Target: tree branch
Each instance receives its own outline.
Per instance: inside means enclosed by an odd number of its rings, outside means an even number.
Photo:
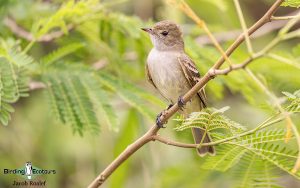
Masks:
[[[153,136],[156,135],[160,128],[159,128],[154,124],[151,129],[138,139],[132,144],[127,147],[120,155],[101,172],[93,181],[89,186],[89,188],[96,188],[103,184],[108,177],[126,160],[134,153],[140,148],[147,143],[151,141]],[[183,101],[188,101],[202,88],[213,78],[217,75],[213,71],[220,68],[224,64],[225,60],[223,55],[214,65],[200,80],[194,87],[183,96]],[[248,31],[248,35],[252,34],[266,23],[271,21],[271,18],[284,0],[277,0],[270,8],[263,17],[254,24]],[[226,56],[230,56],[235,49],[245,40],[245,35],[241,34],[229,48],[225,52]],[[179,109],[177,102],[170,109],[166,110],[166,113],[161,118],[161,122],[166,123],[169,118],[176,113]]]
[[[13,18],[7,17],[5,18],[4,19],[4,24],[15,34],[19,37],[26,39],[28,41],[47,42],[49,42],[58,38],[62,37],[65,33],[62,31],[54,31],[39,38],[35,40],[34,36],[29,32],[17,24],[15,20]],[[68,24],[67,27],[68,31],[71,31],[75,26],[72,24]]]
[[[285,19],[272,19],[272,22],[268,23],[267,23],[260,28],[251,35],[250,39],[253,39],[261,37],[267,34],[277,30],[283,27],[289,20]],[[239,36],[243,31],[244,30],[233,30],[231,31],[216,33],[213,34],[218,42],[220,43],[228,41],[233,40]],[[196,38],[196,42],[200,45],[205,45],[212,44],[211,40],[210,39],[207,35],[203,35]],[[299,10],[292,13],[290,13],[292,14],[287,16],[291,17],[296,17],[294,16],[300,12]]]

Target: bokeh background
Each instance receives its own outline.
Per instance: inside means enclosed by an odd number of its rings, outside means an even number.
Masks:
[[[61,123],[55,119],[43,90],[39,89],[30,92],[30,96],[22,99],[14,104],[15,111],[12,115],[12,119],[7,126],[0,126],[0,187],[11,187],[12,180],[22,179],[15,175],[3,175],[3,168],[19,168],[29,161],[35,166],[46,169],[55,169],[57,174],[42,177],[47,180],[47,187],[62,187],[66,188],[85,187],[129,144],[139,137],[152,125],[155,115],[168,105],[162,98],[154,103],[142,99],[147,110],[151,111],[153,119],[146,117],[133,106],[123,101],[119,95],[113,93],[109,95],[110,102],[115,110],[118,120],[117,131],[111,129],[104,118],[99,114],[99,120],[101,124],[100,132],[96,135],[87,131],[82,135],[73,132],[72,127]],[[103,17],[88,23],[83,22],[76,28],[60,38],[50,42],[35,43],[29,52],[34,58],[38,59],[58,47],[72,41],[80,41],[86,44],[85,48],[73,54],[69,55],[67,60],[79,61],[85,64],[92,64],[98,61],[105,61],[106,70],[118,73],[119,77],[137,86],[151,95],[159,97],[159,95],[146,80],[144,70],[147,54],[152,47],[148,36],[140,31],[141,27],[151,26],[154,22],[167,19],[173,20],[182,26],[187,46],[187,51],[195,61],[202,76],[220,55],[211,44],[203,30],[199,28],[179,10],[162,0],[120,0],[109,1],[100,1],[99,4],[111,3],[105,9]],[[144,146],[119,168],[105,183],[102,187],[111,188],[174,188],[178,187],[191,188],[197,188],[201,187],[212,188],[219,187],[226,188],[238,186],[238,179],[231,171],[227,173],[201,169],[201,165],[204,159],[200,159],[194,150],[172,147],[154,141]],[[233,73],[224,78],[217,78],[209,83],[207,87],[207,94],[210,106],[217,108],[232,106],[226,115],[248,128],[255,126],[269,115],[271,111],[267,104],[269,99],[264,93],[245,81],[238,82],[240,74]],[[205,21],[210,29],[222,42],[224,48],[229,46],[241,29],[233,1],[203,0],[186,0],[197,14]],[[12,17],[17,23],[28,31],[32,30],[32,26],[38,19],[54,14],[65,1],[61,0],[28,0],[24,1],[10,0],[1,0],[0,5],[2,21],[8,16]],[[283,91],[292,92],[300,88],[300,71],[291,66],[266,58],[254,62],[251,68],[259,74],[264,76],[265,82],[279,97]],[[240,0],[241,4],[248,26],[260,18],[274,1],[270,0]],[[167,128],[160,131],[161,135],[185,142],[193,142],[189,131],[177,132],[173,130],[176,122],[169,120]],[[19,41],[21,46],[25,46],[28,42],[12,33],[5,23],[0,22],[0,38]],[[289,57],[295,47],[299,43],[300,39],[293,39],[278,45],[275,50]],[[252,40],[255,51],[261,49],[276,35],[277,29]],[[282,173],[278,182],[285,187],[300,187],[300,182],[287,174]],[[242,45],[233,55],[232,60],[236,63],[240,63],[247,55],[246,47]],[[277,14],[284,15],[295,12],[295,8],[281,7]],[[120,38],[115,35],[110,35],[117,27],[126,30],[125,35]],[[96,29],[103,22],[110,24],[112,31],[108,31]],[[294,53],[293,58],[299,63],[299,53]],[[295,118],[295,124],[300,125],[299,119]],[[225,81],[233,84],[225,85]],[[108,54],[106,48],[110,49]]]

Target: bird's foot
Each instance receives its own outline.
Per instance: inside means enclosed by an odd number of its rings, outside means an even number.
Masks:
[[[167,108],[168,111],[173,105],[174,104],[170,104]]]
[[[179,96],[178,100],[177,104],[178,102],[178,106],[180,110],[183,110],[186,103],[185,102],[182,96]]]
[[[166,110],[164,110],[158,114],[156,118],[156,124],[158,128],[165,128],[167,127],[163,125],[167,123],[168,122],[162,122],[161,119],[166,113]]]
[[[168,122],[163,123],[161,120],[161,116],[162,118],[166,113],[166,111],[170,109],[173,105],[174,104],[170,104],[167,108],[168,109],[164,110],[157,115],[156,121],[156,125],[160,128],[165,128],[167,127],[163,125],[167,123]]]

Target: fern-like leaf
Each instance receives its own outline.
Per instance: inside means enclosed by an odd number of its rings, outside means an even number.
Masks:
[[[1,58],[0,59],[0,120],[1,124],[6,125],[7,125],[11,118],[10,114],[15,111],[11,105],[11,104],[16,102],[20,97],[24,97],[28,96],[28,76],[26,72],[22,67],[18,68],[17,69],[16,65],[10,63],[7,59]]]
[[[216,148],[218,153],[216,156],[207,158],[203,165],[202,164],[202,168],[211,170],[212,169],[220,171],[225,171],[227,170],[236,164],[247,150],[246,149],[242,149],[239,147],[237,146],[225,145]]]
[[[174,129],[180,131],[190,128],[195,127],[205,129],[210,132],[213,131],[220,129],[224,129],[229,131],[233,133],[241,131],[245,129],[239,124],[231,120],[225,116],[223,115],[224,111],[228,108],[218,109],[220,110],[211,109],[207,108],[199,112],[195,112],[191,114],[190,115],[187,119],[181,120],[183,119],[174,119],[182,123]]]
[[[293,94],[288,92],[283,92],[283,93],[287,98],[289,101],[290,102],[286,108],[287,111],[290,112],[295,113],[299,113],[300,111],[300,90],[296,91]]]
[[[44,65],[49,65],[66,56],[84,47],[84,44],[80,43],[71,43],[73,44],[69,44],[55,50],[42,58],[41,61]]]
[[[278,188],[282,186],[280,186],[276,184],[276,179],[278,178],[278,174],[274,168],[274,166],[266,161],[265,160],[261,160],[259,157],[254,154],[250,153],[244,155],[240,162],[235,168],[234,170],[235,180],[236,187],[244,188],[245,187],[250,188],[259,187],[263,187]]]
[[[119,129],[118,124],[119,126],[119,122],[116,114],[117,114],[109,102],[109,100],[107,92],[103,89],[98,81],[96,76],[94,76],[90,78],[92,79],[85,79],[85,83],[86,83],[85,87],[86,87],[88,92],[96,107],[96,110],[99,110],[106,120],[111,130],[118,131]]]
[[[281,6],[286,6],[299,8],[300,6],[300,0],[285,0],[282,4]]]
[[[145,103],[146,102],[140,98],[142,97],[140,97],[130,90],[127,88],[131,88],[133,86],[128,86],[129,83],[121,80],[119,80],[112,76],[107,74],[102,74],[98,76],[99,80],[102,84],[103,85],[109,88],[115,92],[127,103],[138,110],[139,112],[143,114],[147,117],[152,120],[155,116],[155,115],[148,107]]]
[[[99,123],[97,117],[95,113],[95,107],[91,98],[83,78],[88,75],[80,75],[80,77],[78,72],[74,71],[69,72],[63,71],[52,70],[47,73],[44,77],[44,82],[48,84],[47,91],[48,98],[52,107],[53,112],[58,119],[63,123],[72,125],[74,131],[82,135],[84,131],[88,130],[94,133],[97,133],[99,129]]]

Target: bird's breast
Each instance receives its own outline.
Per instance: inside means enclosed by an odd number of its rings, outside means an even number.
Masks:
[[[179,95],[182,95],[187,92],[190,88],[184,75],[182,71],[178,59],[179,55],[180,57],[180,52],[166,51],[158,51],[153,49],[150,53],[147,60],[148,66],[149,71],[152,79],[155,85],[162,95],[173,103],[177,101]]]

